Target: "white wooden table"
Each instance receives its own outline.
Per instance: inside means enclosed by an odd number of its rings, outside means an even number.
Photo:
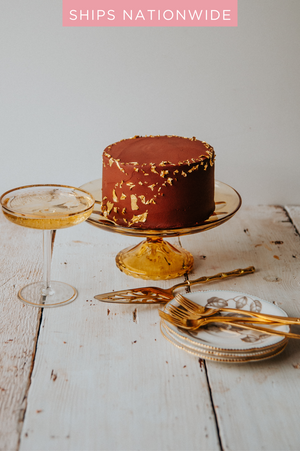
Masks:
[[[156,282],[135,279],[120,272],[115,265],[115,255],[119,250],[139,242],[138,238],[118,235],[84,224],[57,232],[52,265],[52,278],[74,284],[80,292],[76,301],[64,307],[40,310],[26,306],[17,300],[16,293],[21,286],[42,277],[42,232],[15,226],[0,214],[1,267],[0,332],[1,359],[0,364],[0,450],[43,451],[55,450],[104,451],[216,450],[283,451],[300,449],[300,341],[291,340],[282,355],[258,363],[226,364],[201,360],[178,349],[164,339],[160,332],[157,306],[111,305],[94,300],[94,294],[125,288],[152,285],[168,287],[180,280]],[[231,221],[211,231],[170,240],[191,251],[195,257],[194,271],[188,275],[189,279],[251,265],[257,268],[256,274],[209,284],[209,288],[242,291],[276,303],[291,316],[300,316],[300,207],[243,207]]]

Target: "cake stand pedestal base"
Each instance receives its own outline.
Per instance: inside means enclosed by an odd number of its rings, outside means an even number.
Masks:
[[[193,266],[193,257],[191,253],[182,248],[175,247],[161,238],[153,238],[147,237],[147,239],[134,247],[127,248],[119,252],[116,257],[116,263],[119,269],[128,275],[138,278],[156,280],[163,280],[177,278],[189,272]]]

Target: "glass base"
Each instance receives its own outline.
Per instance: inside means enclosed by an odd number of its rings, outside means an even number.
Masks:
[[[38,282],[32,283],[24,287],[19,291],[18,296],[21,301],[26,304],[36,307],[43,308],[52,307],[56,307],[67,304],[73,302],[76,298],[78,294],[77,290],[72,286],[62,282],[54,281],[50,283],[51,287],[49,294],[45,295],[43,293],[45,286],[43,282]]]
[[[136,246],[122,250],[116,255],[116,263],[119,269],[128,275],[138,278],[156,280],[163,280],[176,278],[181,276],[190,271],[193,266],[193,258],[192,254],[184,249],[175,247],[161,238],[148,238]]]

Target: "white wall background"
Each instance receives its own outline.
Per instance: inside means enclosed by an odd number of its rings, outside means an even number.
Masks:
[[[195,136],[212,144],[217,154],[216,178],[233,186],[239,191],[245,204],[300,204],[300,0],[239,0],[239,26],[235,28],[62,28],[62,0],[0,0],[0,153],[0,192],[23,184],[44,183],[57,183],[79,185],[101,176],[101,154],[103,149],[112,142],[138,134],[175,134],[185,136]]]

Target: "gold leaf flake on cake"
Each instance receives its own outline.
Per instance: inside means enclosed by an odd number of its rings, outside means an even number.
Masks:
[[[143,182],[139,181],[138,184],[142,186],[143,184]]]
[[[126,185],[130,187],[129,188],[130,190],[134,188],[135,186],[136,185],[132,183],[134,182],[127,182]]]
[[[128,225],[131,226],[131,225],[139,222],[144,222],[142,223],[146,222],[148,213],[148,211],[146,211],[146,212],[140,215],[134,215]]]
[[[167,170],[162,170],[160,173],[160,177],[165,177],[168,173],[169,175],[169,171]]]
[[[114,207],[113,210],[116,214],[118,211],[118,207]]]
[[[149,188],[153,191],[155,187],[157,184],[156,182],[155,184],[149,185],[148,188]]]
[[[134,166],[134,171],[137,172],[139,172],[139,168],[135,167]]]
[[[122,214],[125,215],[126,211],[126,210],[125,206],[122,210]]]
[[[103,201],[105,201],[107,198],[107,196],[104,196],[102,200]]]
[[[121,188],[124,182],[123,179],[120,183],[120,188]]]
[[[144,195],[139,195],[141,196],[138,196],[141,200],[143,204],[147,205],[152,203],[155,204],[156,204],[155,200],[153,198],[147,201]]]
[[[169,177],[167,180],[167,183],[171,185],[172,185],[173,179]]]
[[[190,169],[187,171],[190,173],[198,169],[199,168],[199,164],[195,166],[194,166]]]
[[[181,173],[182,176],[187,177],[187,175],[183,170]]]
[[[177,170],[173,171],[173,175],[177,175],[175,174],[179,173],[179,170],[175,169]]]
[[[211,148],[211,147],[207,142],[203,141],[201,141],[202,143],[207,149]]]
[[[157,170],[156,171],[156,166],[155,165],[151,165],[151,172],[158,174],[159,174]]]
[[[163,166],[161,167],[172,165],[170,166],[175,166],[175,164],[170,161],[161,161],[163,162],[159,163],[159,166]]]
[[[114,161],[115,160],[111,157],[110,159],[109,157],[109,166],[111,167],[113,165]]]
[[[112,210],[114,206],[114,203],[112,203],[109,201],[107,201],[107,214],[111,214],[110,213]]]
[[[125,172],[124,168],[121,167],[119,163],[119,161],[115,160],[115,162],[118,168],[121,172],[125,173]]]
[[[139,208],[137,204],[138,199],[136,195],[133,194],[130,196],[131,200],[131,209],[134,210],[138,210]]]
[[[115,189],[113,189],[113,200],[114,202],[118,202],[118,197],[117,197]]]
[[[120,197],[120,200],[125,200],[127,196],[123,193],[122,193]]]

